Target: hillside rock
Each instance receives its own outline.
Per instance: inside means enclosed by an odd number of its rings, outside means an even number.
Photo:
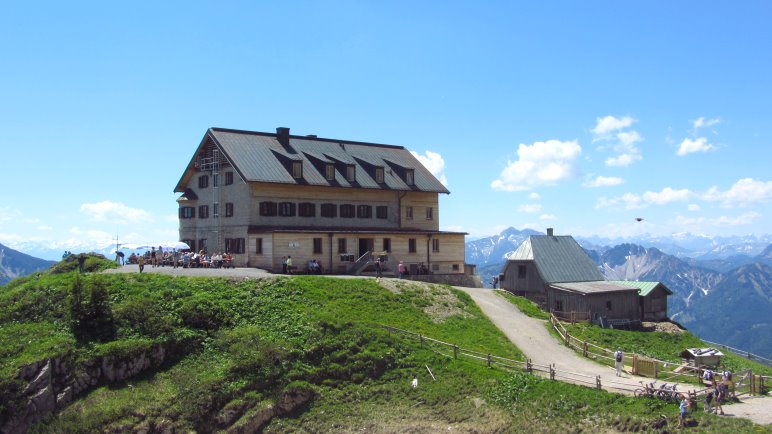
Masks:
[[[66,355],[55,358],[46,359],[23,366],[19,372],[19,379],[27,383],[16,401],[22,403],[6,420],[0,420],[0,433],[24,433],[28,427],[37,422],[50,413],[67,405],[78,395],[99,384],[120,382],[149,369],[155,369],[161,366],[166,359],[167,349],[162,345],[156,344],[129,357],[103,356],[90,361],[78,369],[72,369],[68,363]],[[2,397],[7,400],[13,397]]]

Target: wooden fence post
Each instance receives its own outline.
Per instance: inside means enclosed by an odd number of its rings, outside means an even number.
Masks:
[[[587,341],[584,341],[583,344],[583,355],[584,357],[588,357],[588,345]]]
[[[423,348],[424,343],[424,339],[423,335],[419,333],[419,337],[420,343],[421,348]]]
[[[596,388],[599,390],[601,390],[601,378],[599,374],[597,377],[596,375]]]
[[[457,344],[454,344],[454,359],[457,359],[458,350],[459,348]]]
[[[638,367],[638,356],[637,354],[633,354],[632,363],[632,374],[634,375],[638,375],[639,370]]]
[[[575,322],[575,313],[572,309],[571,314],[571,323],[574,324]]]
[[[752,370],[749,370],[750,384],[750,394],[751,396],[755,395],[755,381],[754,375],[752,372]]]
[[[550,371],[550,378],[551,380],[555,380],[555,372],[554,363],[549,365]]]
[[[532,363],[531,359],[528,358],[526,361],[526,369],[529,374],[532,374],[533,366],[532,368]]]
[[[763,395],[765,392],[764,377],[761,375],[759,375],[759,395]]]
[[[487,365],[490,369],[491,365],[491,355],[489,352],[487,355]]]

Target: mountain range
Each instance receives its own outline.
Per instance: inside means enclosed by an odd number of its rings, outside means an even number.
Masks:
[[[649,246],[628,242],[612,245],[602,244],[613,240],[594,237],[590,239],[576,238],[608,280],[632,280],[661,281],[674,292],[668,301],[668,311],[670,318],[683,324],[700,337],[709,341],[722,343],[767,357],[772,358],[772,267],[772,243],[760,246],[769,236],[728,237],[709,239],[703,236],[683,234],[667,238],[648,238]],[[486,286],[490,286],[491,281],[504,267],[507,255],[513,252],[528,236],[542,233],[530,230],[520,231],[514,228],[508,228],[500,234],[468,242],[466,246],[466,262],[478,265],[478,272]],[[681,239],[688,248],[676,244]],[[721,241],[731,243],[723,246],[716,244]],[[671,253],[667,253],[661,248],[667,248]]]
[[[45,270],[57,262],[40,259],[20,252],[0,244],[0,285],[3,285],[15,278],[31,274],[35,272]]]

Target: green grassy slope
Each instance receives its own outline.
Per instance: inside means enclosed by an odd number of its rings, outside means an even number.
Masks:
[[[484,363],[439,355],[375,326],[380,323],[417,332],[471,349],[511,358],[523,358],[519,351],[484,317],[469,297],[448,287],[389,281],[382,286],[372,279],[338,279],[309,276],[260,280],[172,277],[153,274],[78,274],[66,271],[19,279],[0,289],[0,393],[5,398],[0,405],[0,424],[21,404],[13,399],[22,387],[15,379],[19,366],[48,357],[65,355],[75,370],[100,356],[127,357],[152,344],[167,344],[173,354],[161,368],[118,383],[100,384],[60,411],[32,427],[31,432],[117,432],[137,430],[148,432],[250,430],[273,408],[273,418],[259,426],[266,432],[406,432],[432,432],[454,430],[467,432],[545,432],[588,430],[612,431],[647,427],[662,413],[674,418],[678,409],[656,401],[648,402],[486,367]],[[748,421],[696,416],[704,432],[742,431],[753,428]],[[306,403],[285,412],[277,411],[290,396],[311,396]],[[409,382],[416,376],[420,385],[413,390]]]

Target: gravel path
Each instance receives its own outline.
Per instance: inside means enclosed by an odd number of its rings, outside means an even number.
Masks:
[[[651,382],[649,378],[635,376],[625,373],[620,377],[616,377],[612,367],[596,363],[579,355],[562,344],[549,333],[545,325],[547,321],[530,318],[491,289],[478,288],[456,287],[470,295],[486,316],[535,364],[544,366],[554,363],[558,379],[572,383],[595,386],[595,376],[600,376],[602,387],[606,390],[618,393],[631,394],[631,390],[641,386],[639,381]],[[182,276],[228,277],[245,278],[270,278],[278,275],[260,269],[252,268],[218,269],[190,269],[166,267],[153,267],[146,265],[143,272]],[[742,403],[724,406],[725,416],[747,418],[758,424],[765,425],[772,424],[772,397],[742,397]],[[137,265],[128,265],[115,269],[106,270],[105,273],[135,273],[139,271]],[[693,385],[678,385],[678,390],[685,391],[693,387]],[[567,375],[568,371],[579,375]],[[346,278],[354,276],[334,276]]]
[[[559,379],[574,383],[594,386],[596,376],[601,376],[601,386],[606,390],[618,393],[631,394],[631,390],[641,386],[639,381],[651,382],[651,379],[623,373],[622,377],[616,377],[614,368],[596,363],[581,356],[561,343],[548,332],[545,321],[529,317],[491,289],[456,287],[470,295],[485,314],[534,364],[545,365],[554,364]],[[758,424],[765,425],[772,424],[772,397],[743,397],[741,403],[724,406],[725,416],[747,418]],[[687,391],[695,386],[687,384],[678,384],[678,390]],[[566,372],[573,372],[580,375],[561,375],[561,371]],[[697,407],[702,408],[701,402]]]

